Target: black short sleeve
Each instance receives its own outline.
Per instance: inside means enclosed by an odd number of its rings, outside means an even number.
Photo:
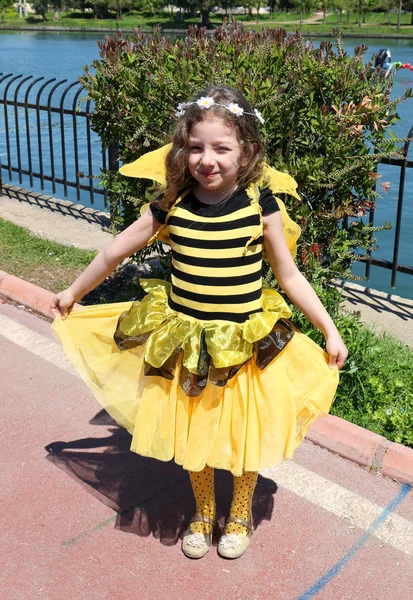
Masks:
[[[277,202],[272,191],[268,187],[261,190],[259,202],[262,209],[263,216],[274,213],[280,210]]]
[[[158,222],[158,223],[165,224],[167,216],[167,211],[163,210],[160,205],[160,201],[155,201],[150,204],[150,209],[153,216]]]

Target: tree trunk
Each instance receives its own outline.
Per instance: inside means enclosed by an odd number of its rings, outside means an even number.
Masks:
[[[201,9],[200,14],[201,12],[201,27],[206,27],[207,29],[211,29],[214,27],[213,26],[209,19],[209,10],[207,9]]]
[[[54,21],[58,21],[59,19],[59,10],[56,9],[54,12]]]
[[[256,21],[258,25],[259,22],[259,17],[261,4],[262,3],[258,2],[256,8],[257,9],[256,16]]]

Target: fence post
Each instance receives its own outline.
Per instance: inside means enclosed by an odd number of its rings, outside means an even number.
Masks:
[[[393,257],[391,281],[391,287],[395,288],[396,284],[396,280],[398,261],[399,247],[402,216],[404,193],[404,189],[406,169],[407,157],[411,139],[413,134],[413,126],[409,132],[403,150],[403,158],[400,173],[399,188],[398,199],[396,223],[395,238],[394,242]]]
[[[117,172],[119,169],[118,151],[118,147],[116,143],[112,143],[109,145],[108,152],[109,172],[113,172],[113,171]],[[115,211],[114,199],[114,195],[110,190],[109,195],[109,202],[110,216],[111,222],[112,224],[115,216],[116,216]]]

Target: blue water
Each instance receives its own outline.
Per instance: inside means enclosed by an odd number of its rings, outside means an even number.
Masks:
[[[99,54],[97,43],[98,34],[80,33],[60,33],[52,34],[32,32],[0,32],[0,72],[28,75],[53,77],[71,82],[83,74],[82,66],[91,63]],[[406,177],[401,240],[398,263],[413,265],[413,253],[411,243],[413,235],[413,173],[408,169]],[[399,168],[381,165],[379,171],[382,175],[381,182],[390,181],[392,189],[378,201],[375,219],[377,226],[386,222],[395,223],[396,215]],[[386,292],[396,293],[405,297],[413,298],[413,277],[401,274],[397,275],[396,291],[390,288],[390,271],[381,268],[373,267],[368,285]],[[413,63],[413,40],[383,40],[365,40],[369,48],[365,56],[369,58],[380,49],[387,47],[391,49],[393,61],[397,61]],[[400,121],[392,128],[399,137],[406,136],[413,122],[413,99],[409,99],[399,106]],[[392,94],[393,98],[402,96],[406,89],[413,86],[413,70],[400,70],[395,77]],[[378,233],[379,250],[373,255],[380,258],[391,259],[393,248],[394,230]],[[347,38],[344,41],[344,49],[352,55],[355,45],[360,45],[361,40]],[[80,169],[87,172],[86,147],[80,144]],[[88,192],[82,192],[80,202],[86,205],[90,204]],[[99,140],[95,136],[92,140],[95,154],[99,153]],[[96,197],[95,208],[104,208],[103,198]],[[363,265],[357,265],[354,270],[355,275],[363,276]],[[44,193],[52,194],[51,185],[46,182]],[[79,131],[78,136],[79,142],[85,141],[85,132]],[[76,201],[75,192],[69,189],[69,199]],[[56,196],[63,197],[63,190],[58,186]],[[4,152],[4,140],[0,139],[0,152]],[[47,148],[44,148],[46,167],[48,160]],[[28,188],[28,178],[24,178],[23,185]],[[39,184],[35,181],[34,189],[40,190]],[[69,134],[71,129],[69,122],[66,126]],[[17,184],[17,179],[15,174],[12,181]],[[7,181],[5,172],[2,177]],[[318,45],[319,40],[313,42]],[[69,92],[68,99],[72,99]]]

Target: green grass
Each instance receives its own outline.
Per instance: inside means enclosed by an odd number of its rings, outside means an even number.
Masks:
[[[62,245],[52,241],[35,236],[26,229],[0,218],[0,269],[29,281],[54,292],[60,291],[69,285],[83,270],[96,255],[96,251],[90,251]]]
[[[349,358],[343,370],[336,401],[332,410],[334,414],[384,436],[393,441],[413,447],[413,351],[408,347],[390,335],[378,335],[364,326],[353,327],[354,325],[341,332],[344,340],[349,348]]]

